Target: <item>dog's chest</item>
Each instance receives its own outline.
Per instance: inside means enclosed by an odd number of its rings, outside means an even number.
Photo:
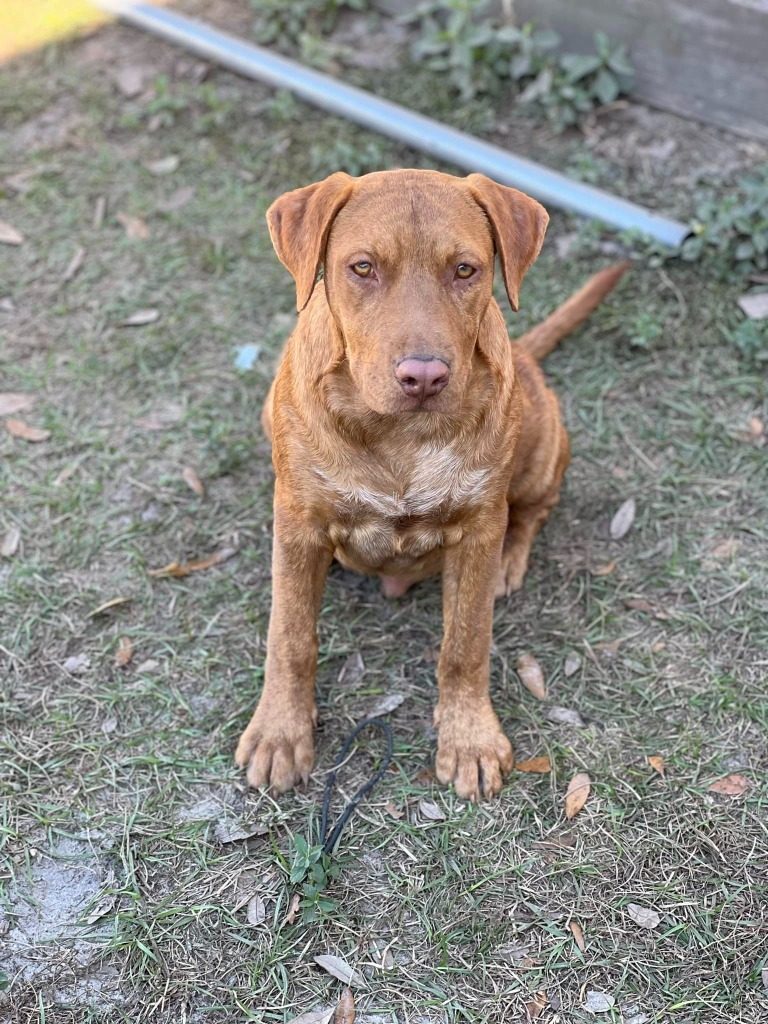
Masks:
[[[374,461],[336,474],[317,471],[331,492],[335,516],[330,531],[341,560],[361,563],[375,570],[382,567],[407,568],[436,549],[456,542],[461,537],[461,529],[457,524],[463,511],[483,502],[488,489],[491,469],[484,467],[472,467],[450,446],[423,445],[400,467],[383,468]]]

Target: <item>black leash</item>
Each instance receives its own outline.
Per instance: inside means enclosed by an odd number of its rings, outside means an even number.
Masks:
[[[344,744],[328,777],[323,795],[320,837],[324,853],[329,854],[333,849],[346,823],[352,815],[361,799],[367,795],[380,780],[391,763],[393,754],[393,739],[390,725],[378,718],[370,718],[362,721],[351,731]],[[386,739],[387,747],[386,754],[378,770],[354,795],[344,809],[330,835],[326,838],[328,826],[328,817],[331,794],[338,770],[345,758],[351,746],[361,731],[370,725],[382,731]]]

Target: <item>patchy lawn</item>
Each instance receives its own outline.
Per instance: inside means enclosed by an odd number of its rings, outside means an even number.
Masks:
[[[763,438],[748,435],[749,417],[768,419],[766,384],[728,340],[740,286],[711,278],[705,267],[638,265],[589,323],[546,362],[572,432],[574,456],[562,501],[537,544],[524,592],[497,607],[492,672],[494,701],[520,760],[548,754],[551,774],[513,774],[499,801],[468,807],[433,782],[434,647],[441,637],[439,584],[419,585],[401,604],[383,601],[376,581],[333,570],[322,612],[316,771],[307,791],[278,801],[247,791],[231,757],[260,689],[270,595],[271,465],[257,419],[276,355],[294,317],[293,284],[271,251],[262,214],[275,195],[343,166],[352,171],[428,161],[121,27],[0,68],[0,216],[25,236],[21,246],[0,246],[0,391],[32,393],[34,406],[15,415],[51,436],[35,444],[0,431],[0,541],[17,528],[19,548],[0,562],[2,749],[0,965],[11,985],[0,997],[0,1019],[17,1022],[279,1022],[338,1001],[342,986],[313,962],[320,953],[339,955],[360,973],[358,1022],[518,1022],[545,991],[541,1022],[593,1020],[706,1024],[765,1021],[767,822],[768,478]],[[594,120],[587,135],[556,136],[510,113],[499,129],[511,147],[684,217],[689,215],[694,176],[702,166],[720,175],[765,160],[765,150],[717,131],[629,105]],[[392,692],[405,698],[391,715],[395,765],[342,836],[343,871],[325,890],[336,904],[317,925],[286,921],[293,891],[287,879],[292,837],[316,828],[323,781],[350,726]],[[542,317],[616,253],[611,239],[556,212],[544,253],[525,284],[515,332]],[[460,125],[483,128],[480,107],[455,108],[439,87],[415,75],[378,72],[378,86]],[[342,774],[334,813],[373,767],[381,741],[372,737]],[[226,550],[235,552],[218,566],[179,579],[149,577],[148,570]],[[545,668],[547,699],[538,701],[522,687],[513,667],[526,650]],[[592,795],[576,819],[564,818],[566,783],[579,770],[592,776]],[[620,542],[609,539],[609,519],[628,496],[637,500],[637,520]],[[729,774],[748,782],[741,796],[716,795],[708,787]],[[260,347],[252,369],[237,370],[234,359],[246,344]],[[257,835],[223,844],[222,828],[237,822]],[[658,913],[657,927],[640,927],[630,903]],[[202,499],[182,479],[193,467],[206,485]],[[129,637],[133,660],[119,668],[114,656]],[[366,671],[339,671],[360,652]],[[575,651],[579,667],[566,678],[565,659]],[[143,326],[118,326],[146,309]],[[648,756],[664,757],[663,776],[649,765]]]

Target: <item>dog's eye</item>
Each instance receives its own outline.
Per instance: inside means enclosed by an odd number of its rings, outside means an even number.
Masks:
[[[456,276],[461,279],[468,279],[476,273],[475,268],[465,263],[457,265],[456,272]]]
[[[372,272],[372,264],[368,261],[359,261],[352,265],[353,272],[358,276],[364,278],[369,276]]]

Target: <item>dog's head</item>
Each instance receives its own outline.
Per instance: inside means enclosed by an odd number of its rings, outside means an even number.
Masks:
[[[268,209],[267,218],[276,253],[295,278],[299,311],[308,304],[321,268],[328,303],[342,338],[349,370],[366,406],[383,415],[417,410],[455,412],[467,386],[482,320],[491,302],[495,253],[499,254],[506,290],[513,309],[517,311],[520,282],[540,251],[549,216],[540,204],[515,189],[502,186],[479,174],[458,178],[432,171],[404,170],[372,173],[356,179],[339,172],[318,183],[283,195]]]

